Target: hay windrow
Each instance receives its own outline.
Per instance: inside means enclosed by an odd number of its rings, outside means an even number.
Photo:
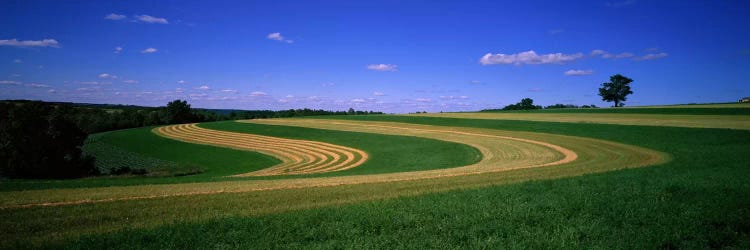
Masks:
[[[260,152],[273,156],[281,160],[280,164],[264,169],[248,173],[236,175],[237,176],[260,176],[283,175],[320,173],[350,169],[362,165],[368,158],[368,154],[361,150],[320,142],[288,139],[207,129],[199,127],[195,124],[182,124],[155,128],[154,132],[162,136],[187,142]]]
[[[350,131],[424,137],[467,144],[477,148],[484,156],[481,161],[471,165],[456,168],[381,174],[270,180],[252,180],[197,183],[48,190],[33,190],[8,193],[7,197],[0,197],[0,208],[14,208],[69,205],[186,196],[292,189],[298,189],[395,182],[421,182],[437,179],[442,183],[451,183],[451,178],[469,179],[468,184],[464,181],[456,183],[456,187],[489,185],[493,182],[480,181],[487,176],[514,176],[518,173],[550,172],[550,176],[570,176],[651,165],[668,160],[668,156],[662,153],[639,147],[595,139],[550,134],[484,129],[450,127],[384,122],[369,122],[301,119],[250,120],[259,123]],[[184,141],[238,148],[257,147],[258,152],[276,153],[288,158],[282,165],[288,167],[295,166],[299,172],[307,169],[288,159],[309,159],[315,155],[280,142],[286,139],[203,129],[193,125],[181,125],[177,127],[164,127],[157,129],[157,133],[169,133]],[[309,148],[342,149],[346,147],[332,145],[322,145],[315,142],[303,141]],[[342,160],[325,159],[331,167],[344,164]],[[261,142],[253,143],[239,139],[245,137],[257,137]],[[263,169],[277,174],[278,168]],[[195,130],[202,131],[197,135],[185,132]]]

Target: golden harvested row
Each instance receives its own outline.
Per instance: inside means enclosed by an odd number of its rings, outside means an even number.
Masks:
[[[317,119],[265,119],[261,120],[244,120],[239,122],[279,125],[348,131],[395,135],[415,136],[459,143],[471,146],[479,150],[483,158],[475,164],[455,168],[420,171],[407,174],[409,179],[418,178],[428,178],[472,174],[488,172],[505,171],[512,169],[538,167],[562,164],[576,160],[578,156],[575,152],[567,148],[540,140],[534,140],[510,136],[499,135],[491,133],[473,132],[457,128],[399,123],[350,121]]]
[[[373,133],[422,137],[467,144],[476,148],[482,153],[483,159],[474,164],[455,168],[408,172],[327,177],[262,180],[225,181],[202,183],[189,183],[152,185],[62,189],[48,190],[30,190],[6,193],[0,197],[0,209],[46,206],[61,206],[92,203],[158,199],[164,198],[295,189],[302,189],[366,184],[391,183],[402,185],[414,185],[416,190],[401,190],[413,194],[460,188],[483,186],[534,179],[558,178],[652,165],[667,161],[671,158],[663,153],[640,147],[595,139],[551,134],[472,128],[425,125],[385,122],[344,121],[309,119],[269,119],[246,121],[246,122]],[[284,139],[203,129],[193,125],[182,125],[178,127],[163,127],[154,131],[160,134],[168,134],[179,137],[183,141],[241,149],[259,144],[276,143]],[[258,152],[284,152],[289,159],[294,155],[287,145],[280,144],[285,147],[270,147]],[[234,139],[249,136],[265,140],[253,144],[245,140]],[[403,195],[398,193],[383,194],[388,197]],[[197,135],[185,131],[200,131]],[[344,160],[330,161],[340,163]],[[366,159],[366,153],[360,160]]]
[[[369,158],[366,152],[360,150],[322,142],[288,139],[234,132],[212,130],[199,127],[195,124],[180,124],[155,128],[154,132],[166,137],[187,142],[232,148],[236,149],[254,151],[270,155],[280,159],[282,163],[268,168],[235,176],[263,176],[320,173],[345,170],[359,166]]]
[[[445,113],[413,114],[409,116],[472,119],[495,120],[509,120],[530,121],[553,122],[614,124],[625,125],[658,126],[686,127],[697,128],[720,128],[750,130],[750,116],[744,115],[683,115],[671,114],[667,115],[661,114],[632,114],[610,113],[517,113],[495,112],[480,112],[476,113],[464,112],[459,113]]]

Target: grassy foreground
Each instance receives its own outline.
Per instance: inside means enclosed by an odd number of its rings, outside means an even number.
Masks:
[[[211,195],[212,206],[197,208],[171,206],[174,202],[198,204],[206,198],[201,196],[49,208],[3,211],[3,221],[30,222],[33,216],[67,214],[80,219],[62,218],[70,222],[64,227],[71,231],[79,230],[76,225],[87,225],[102,219],[101,226],[106,227],[107,216],[73,216],[78,211],[111,211],[110,220],[133,209],[166,217],[181,213],[177,210],[193,211],[192,215],[204,219],[179,221],[149,229],[123,230],[104,234],[89,230],[89,236],[45,246],[52,248],[244,248],[276,247],[365,248],[420,247],[443,248],[466,247],[579,248],[585,247],[618,248],[748,248],[750,228],[750,186],[743,176],[750,176],[750,131],[736,130],[509,121],[391,116],[350,117],[350,119],[373,120],[541,132],[591,137],[647,147],[672,154],[673,161],[659,166],[588,175],[570,178],[448,191],[424,195],[423,188],[406,183],[398,185],[359,185],[342,188],[311,189],[306,192],[277,196],[285,199],[265,201],[280,204],[273,210],[253,210],[265,200],[253,199],[254,193]],[[222,207],[238,209],[246,214],[228,218],[211,218]],[[320,195],[332,193],[340,198],[326,203],[308,203]],[[411,194],[404,192],[405,197],[390,199],[392,190],[414,190]],[[371,201],[345,205],[368,193]],[[490,178],[487,183],[512,183],[516,181],[498,181]],[[10,231],[14,224],[5,224]],[[439,182],[427,186],[439,187]]]

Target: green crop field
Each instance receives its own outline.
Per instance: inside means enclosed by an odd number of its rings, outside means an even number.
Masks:
[[[709,107],[649,107],[623,113],[599,111],[445,113],[441,114],[350,116],[232,121],[160,128],[149,127],[95,134],[84,149],[99,158],[96,164],[103,169],[124,166],[146,169],[160,174],[97,177],[73,180],[42,181],[0,180],[0,249],[19,248],[81,249],[188,248],[645,248],[750,248],[750,117],[743,106],[714,105]],[[285,166],[288,171],[266,176],[243,175],[276,166]],[[317,171],[309,165],[328,166]]]
[[[654,106],[620,107],[622,108],[571,108],[549,109],[525,110],[497,111],[493,110],[483,111],[483,113],[581,113],[604,114],[658,114],[681,115],[750,115],[750,103],[727,103],[725,104],[704,104],[682,105]]]
[[[559,112],[561,113],[551,112],[483,112],[479,113],[447,113],[417,114],[412,116],[453,118],[476,119],[507,120],[532,121],[561,122],[580,123],[596,123],[611,124],[634,125],[709,128],[750,129],[750,115],[720,115],[672,114],[668,115],[656,113],[607,113]]]

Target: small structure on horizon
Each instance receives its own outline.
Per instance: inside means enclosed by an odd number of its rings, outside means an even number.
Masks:
[[[742,98],[737,102],[742,103],[750,103],[750,97],[745,97],[743,98]]]

